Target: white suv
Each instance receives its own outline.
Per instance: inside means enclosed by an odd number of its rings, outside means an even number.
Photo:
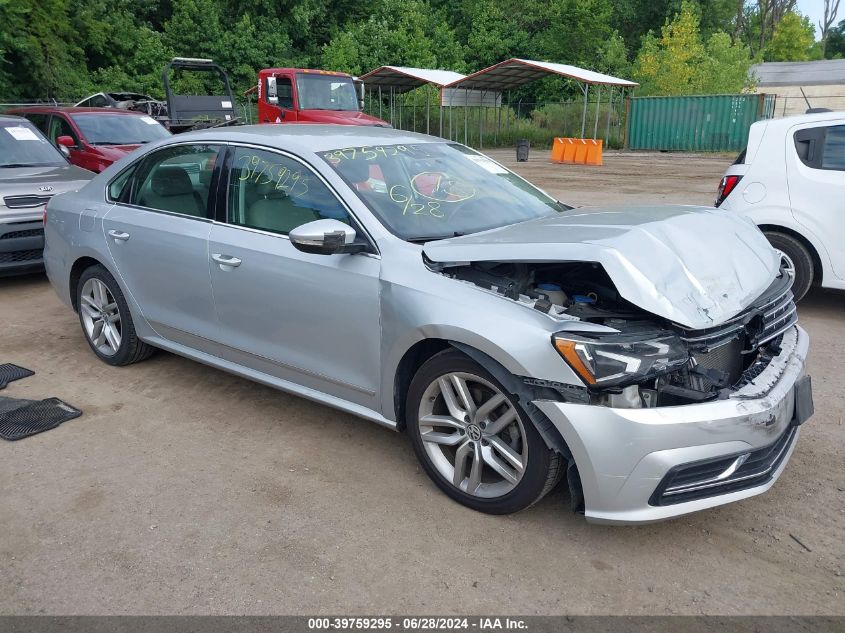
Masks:
[[[727,170],[721,181],[715,206],[747,216],[760,227],[774,247],[782,251],[793,266],[795,279],[793,290],[796,300],[804,296],[814,282],[828,288],[845,289],[845,112],[816,112],[811,114],[757,122],[751,126],[747,148]]]

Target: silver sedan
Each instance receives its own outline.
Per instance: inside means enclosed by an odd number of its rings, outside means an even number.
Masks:
[[[809,338],[799,326],[782,257],[753,225],[726,212],[693,206],[572,210],[489,158],[451,141],[390,129],[300,125],[266,125],[194,132],[151,145],[113,165],[79,192],[55,197],[47,208],[45,261],[49,277],[61,299],[75,310],[93,353],[113,366],[145,360],[157,347],[338,408],[408,434],[423,468],[440,489],[462,504],[487,513],[509,513],[531,506],[564,478],[573,510],[596,522],[629,523],[653,521],[749,497],[769,489],[785,467],[804,421],[812,414],[811,385],[803,369]]]

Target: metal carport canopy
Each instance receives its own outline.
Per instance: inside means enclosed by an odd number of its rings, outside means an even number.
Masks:
[[[453,71],[392,66],[382,66],[363,75],[359,78],[366,85],[371,87],[378,86],[386,88],[391,88],[396,92],[406,92],[427,84],[433,85],[439,88],[456,81],[463,79],[464,75]]]
[[[555,63],[512,58],[476,72],[450,83],[445,87],[452,88],[503,91],[518,87],[541,78],[546,75],[553,74],[573,79],[583,83],[625,87],[637,87],[639,83],[568,65]]]

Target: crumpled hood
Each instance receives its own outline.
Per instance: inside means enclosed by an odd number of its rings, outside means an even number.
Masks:
[[[575,209],[556,215],[453,239],[430,242],[424,245],[424,254],[433,262],[448,263],[483,261],[558,262],[573,261],[597,262],[603,266],[622,297],[645,310],[689,328],[699,329],[720,324],[741,312],[771,284],[779,269],[780,257],[756,226],[739,216],[710,207],[670,206]]]

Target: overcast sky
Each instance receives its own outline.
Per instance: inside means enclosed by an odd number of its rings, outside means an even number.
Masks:
[[[813,24],[816,29],[816,37],[819,38],[819,23],[823,17],[824,7],[824,0],[797,0],[797,7],[798,11],[810,17]],[[845,4],[840,9],[839,15],[837,15],[835,25],[841,20],[845,18]]]

